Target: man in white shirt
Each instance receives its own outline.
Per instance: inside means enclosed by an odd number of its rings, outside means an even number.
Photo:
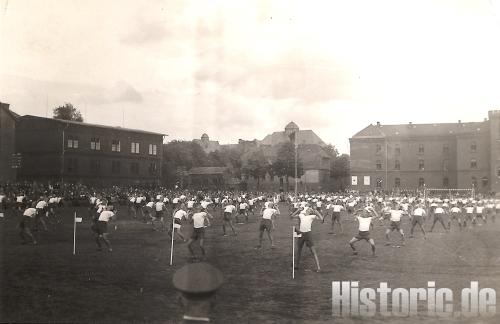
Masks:
[[[462,214],[463,212],[461,208],[454,204],[450,210],[450,216],[448,220],[448,229],[452,230],[451,229],[451,223],[453,220],[457,220],[458,222],[459,228],[461,232],[462,230],[462,226],[465,226],[465,221],[463,218]]]
[[[197,259],[196,258],[195,254],[192,248],[192,244],[199,239],[199,245],[202,252],[202,260],[204,260],[206,255],[204,247],[205,228],[205,224],[206,220],[210,225],[209,219],[211,219],[214,217],[206,211],[202,211],[202,206],[196,206],[195,213],[191,216],[191,220],[193,223],[193,230],[192,235],[187,244],[189,252],[191,253],[193,259]]]
[[[401,219],[403,215],[408,214],[404,211],[402,206],[395,203],[394,208],[391,209],[390,214],[390,223],[389,228],[386,229],[386,231],[385,235],[387,240],[386,245],[391,245],[389,235],[392,231],[396,230],[400,233],[402,242],[401,245],[405,245],[404,240],[405,239],[403,230],[401,227]]]
[[[364,240],[370,243],[372,251],[372,255],[375,256],[375,244],[374,240],[370,237],[370,229],[372,225],[372,220],[374,215],[368,211],[362,209],[356,211],[355,215],[358,221],[359,225],[358,230],[358,234],[353,237],[349,243],[353,251],[354,256],[358,254],[355,248],[354,243],[359,241]]]
[[[343,230],[341,222],[341,212],[345,210],[344,206],[339,202],[341,201],[337,201],[332,205],[330,205],[328,209],[331,214],[331,230],[328,234],[334,234],[334,226],[336,222],[340,228],[340,232],[343,233]]]
[[[44,197],[40,197],[39,201],[36,203],[36,207],[35,207],[37,211],[35,218],[34,230],[36,231],[38,229],[38,225],[39,221],[41,223],[44,230],[44,231],[48,231],[48,230],[44,217],[46,217],[47,207],[48,206],[47,202]]]
[[[164,230],[164,219],[166,208],[165,204],[161,196],[157,201],[154,206],[155,212],[155,216],[152,220],[152,227],[154,231],[158,231],[158,222],[160,222],[160,230]]]
[[[297,244],[297,260],[295,264],[296,269],[298,269],[302,251],[304,244],[308,246],[314,257],[316,264],[317,268],[316,272],[320,272],[321,270],[317,253],[314,244],[312,236],[312,222],[316,219],[320,219],[322,222],[323,217],[318,211],[311,208],[309,208],[302,213],[298,211],[294,213],[289,217],[293,218],[297,218],[300,220],[299,224],[299,228],[298,232],[300,236],[299,236]]]
[[[269,204],[267,208],[265,207],[261,210],[262,217],[259,228],[259,244],[256,249],[262,248],[262,243],[264,231],[266,231],[271,244],[271,248],[274,248],[274,241],[272,232],[274,228],[274,221],[277,215],[281,214],[280,213],[278,208],[274,208],[274,204]]]
[[[424,240],[426,237],[426,233],[423,227],[424,221],[424,217],[426,216],[426,212],[422,204],[417,204],[416,208],[412,210],[411,223],[410,238],[413,238],[414,229],[417,224],[418,224],[424,236]]]
[[[111,244],[108,238],[108,223],[115,215],[110,209],[110,207],[106,207],[99,215],[95,235],[95,239],[97,246],[97,250],[99,251],[103,250],[101,245],[100,240],[102,238],[104,242],[107,247],[109,252],[112,252]]]
[[[223,236],[227,236],[226,231],[226,225],[230,225],[229,226],[232,230],[234,236],[238,235],[237,234],[234,228],[232,218],[236,208],[232,203],[231,201],[228,201],[226,205],[222,208],[224,208],[223,221]]]
[[[472,224],[476,225],[478,217],[479,218],[481,218],[483,222],[483,224],[486,224],[487,222],[485,214],[485,208],[482,201],[479,201],[476,206],[475,208],[475,212],[474,217],[472,221]]]
[[[248,204],[244,201],[242,201],[239,205],[239,215],[241,215],[245,217],[245,222],[248,223],[248,215],[247,210]],[[238,222],[238,214],[236,217],[236,222],[240,224],[244,224]]]
[[[34,205],[32,206],[34,207],[29,207],[25,210],[23,214],[22,219],[19,225],[20,231],[20,235],[22,239],[22,244],[26,244],[26,237],[24,236],[28,236],[32,241],[35,246],[37,243],[36,239],[32,233],[31,229],[33,225],[34,218],[36,217],[37,211]]]
[[[184,204],[182,204],[179,209],[175,210],[173,216],[173,225],[169,230],[168,234],[170,237],[175,236],[175,229],[177,229],[177,233],[180,238],[185,242],[186,242],[185,236],[184,235],[181,231],[181,226],[182,222],[181,222],[183,218],[188,218],[188,214],[184,209]]]
[[[433,223],[431,227],[430,232],[432,232],[436,223],[439,221],[443,227],[446,231],[447,232],[449,232],[449,230],[446,226],[444,222],[444,216],[447,212],[446,211],[442,206],[438,205],[434,210],[433,213],[434,217],[433,218]]]

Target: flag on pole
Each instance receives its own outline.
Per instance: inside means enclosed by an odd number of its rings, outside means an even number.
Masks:
[[[77,223],[81,223],[82,221],[82,217],[75,217],[75,222]]]

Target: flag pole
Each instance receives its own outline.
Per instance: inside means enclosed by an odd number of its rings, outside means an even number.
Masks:
[[[293,226],[292,229],[292,264],[292,279],[296,278],[295,277],[295,226]]]
[[[174,218],[175,219],[173,216],[172,221],[172,235],[171,244],[170,261],[170,266],[174,265],[173,264],[173,251],[174,245],[175,227],[174,228],[175,224]]]
[[[75,210],[74,217],[74,229],[73,246],[73,255],[77,254],[76,253],[76,214],[77,214]]]

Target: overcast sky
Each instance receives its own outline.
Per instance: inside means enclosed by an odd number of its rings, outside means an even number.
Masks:
[[[238,139],[263,139],[267,134],[281,130],[292,119],[303,129],[313,129],[325,142],[334,144],[342,153],[349,153],[349,137],[368,125],[379,121],[383,124],[437,122],[482,121],[489,110],[500,109],[500,0],[378,0],[306,1],[300,0],[220,1],[152,0],[144,1],[62,0],[44,1],[0,0],[0,101],[10,103],[14,112],[50,117],[55,106],[70,102],[80,109],[86,121],[163,132],[171,139],[192,140],[205,132],[222,143],[236,143]]]

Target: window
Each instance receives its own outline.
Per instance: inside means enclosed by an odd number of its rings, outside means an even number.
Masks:
[[[90,168],[91,172],[96,173],[98,173],[100,171],[101,163],[100,165],[100,160],[91,160],[90,163]]]
[[[499,177],[500,179],[500,167],[498,167],[497,170],[497,177]]]
[[[156,174],[157,170],[157,166],[155,162],[151,162],[149,166],[149,174],[153,175]]]
[[[443,160],[443,171],[447,172],[448,170],[449,172],[449,161],[450,160],[447,159]]]
[[[67,171],[71,173],[77,172],[78,168],[78,160],[75,158],[68,158],[67,161]]]
[[[155,144],[149,144],[149,154],[152,155],[157,155],[157,145]]]
[[[382,186],[383,180],[381,178],[377,178],[376,181],[376,186],[377,188],[381,188]]]
[[[425,164],[424,165],[424,161],[423,159],[419,159],[419,170],[424,170]]]
[[[78,148],[78,138],[70,135],[69,137],[68,135],[67,146],[69,148]]]
[[[139,163],[137,162],[132,162],[130,165],[130,172],[133,174],[139,174]]]
[[[377,160],[376,163],[376,169],[378,170],[382,170],[382,164],[380,160]]]
[[[421,187],[425,186],[425,179],[423,178],[419,178],[419,187]]]
[[[400,161],[399,160],[395,160],[395,167],[393,167],[397,170],[400,170]]]
[[[91,150],[100,150],[100,140],[101,139],[93,137],[95,138],[91,138]]]
[[[398,145],[397,143],[395,146],[395,155],[398,156],[399,156],[401,152],[400,147],[399,143]]]
[[[477,145],[476,142],[472,142],[470,146],[470,150],[472,153],[476,153],[477,149]]]
[[[401,182],[400,178],[395,178],[395,187],[398,188],[400,187],[401,183]]]
[[[380,155],[382,150],[382,146],[380,144],[376,144],[376,154],[379,155]]]
[[[477,160],[475,159],[471,159],[470,164],[470,168],[473,169],[477,169]]]
[[[487,187],[489,183],[488,179],[487,177],[483,177],[482,180],[482,184],[483,188]]]
[[[478,182],[477,184],[477,179],[474,175],[473,177],[472,175],[471,182],[473,188],[477,188]]]
[[[449,186],[449,178],[445,177],[443,179],[443,188],[448,188]]]
[[[120,141],[118,140],[112,140],[111,146],[111,150],[114,152],[120,152],[121,150],[120,145]]]
[[[120,170],[121,164],[120,166],[120,161],[112,161],[112,167],[111,169],[112,173],[117,174],[121,173],[120,172]]]
[[[419,144],[419,146],[418,153],[420,154],[424,154],[424,144]]]
[[[131,145],[131,153],[139,154],[139,143],[137,142],[132,142]]]
[[[448,144],[444,144],[443,147],[443,154],[447,155],[448,153],[449,155],[449,146]]]

